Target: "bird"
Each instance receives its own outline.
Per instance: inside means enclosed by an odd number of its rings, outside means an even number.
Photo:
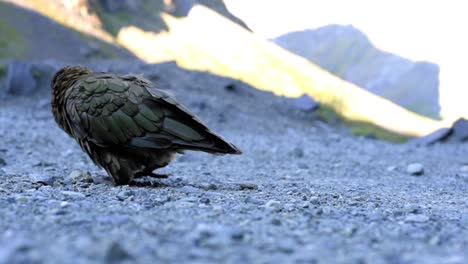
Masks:
[[[53,116],[58,126],[74,139],[95,164],[104,169],[113,180],[115,185],[127,185],[133,183],[135,179],[147,176],[158,178],[164,178],[168,175],[157,174],[152,171],[166,166],[173,160],[178,153],[183,153],[187,150],[200,151],[218,155],[229,154],[242,154],[241,150],[210,130],[204,123],[184,106],[176,101],[173,95],[140,76],[130,74],[122,75],[106,72],[95,72],[83,66],[66,66],[56,72],[51,82],[51,108]]]

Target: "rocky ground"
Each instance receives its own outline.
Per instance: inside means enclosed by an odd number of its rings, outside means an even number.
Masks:
[[[202,153],[187,153],[160,172],[171,174],[170,179],[160,180],[146,179],[137,186],[113,186],[102,170],[95,167],[74,142],[55,125],[50,112],[47,91],[28,97],[8,97],[0,103],[0,263],[188,263],[468,263],[468,255],[468,145],[447,143],[424,147],[397,145],[350,135],[345,129],[326,125],[312,114],[295,109],[291,100],[258,91],[238,82],[204,73],[182,71],[173,64],[130,66],[113,62],[98,64],[95,68],[115,71],[141,73],[159,85],[174,92],[178,99],[199,115],[214,130],[240,147],[245,153],[240,156],[213,156]]]

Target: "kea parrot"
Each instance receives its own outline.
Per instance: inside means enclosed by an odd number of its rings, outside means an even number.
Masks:
[[[213,132],[185,107],[177,102],[170,94],[157,88],[149,81],[137,76],[92,71],[87,68],[79,66],[68,66],[59,70],[54,76],[51,83],[52,95],[51,105],[54,118],[59,127],[76,140],[82,149],[93,161],[97,165],[103,168],[112,178],[116,185],[128,185],[135,179],[143,176],[160,177],[165,176],[153,173],[154,170],[168,165],[175,157],[177,153],[181,153],[185,150],[193,150],[202,151],[214,154],[242,154],[239,149]]]

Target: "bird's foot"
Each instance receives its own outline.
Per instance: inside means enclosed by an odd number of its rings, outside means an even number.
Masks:
[[[147,175],[148,176],[154,178],[161,179],[165,179],[169,177],[169,175],[167,174],[161,174],[153,173],[153,172]]]
[[[158,188],[163,187],[167,187],[167,185],[159,182],[147,181],[140,181],[132,180],[129,184],[129,186],[140,187],[153,187]]]

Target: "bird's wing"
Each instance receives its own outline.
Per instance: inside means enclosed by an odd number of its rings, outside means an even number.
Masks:
[[[100,146],[107,147],[139,148],[150,149],[194,149],[218,153],[241,153],[236,147],[228,143],[212,132],[198,119],[184,107],[177,103],[168,93],[155,89],[150,89],[151,83],[134,76],[125,76],[121,77],[111,74],[101,74],[92,75],[80,81],[72,90],[67,99],[67,113],[71,121],[70,124],[76,136],[90,141]]]

